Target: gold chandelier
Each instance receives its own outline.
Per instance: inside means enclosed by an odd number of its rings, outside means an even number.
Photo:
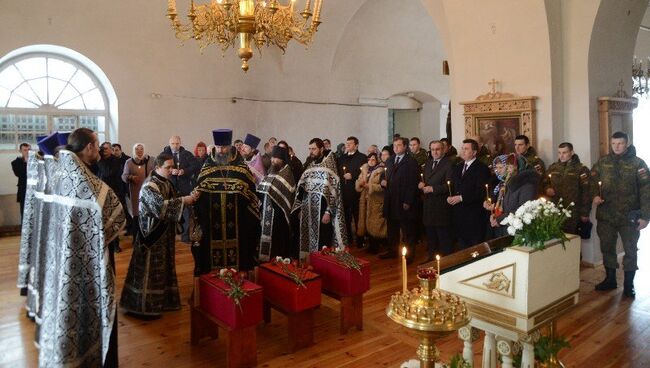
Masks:
[[[167,17],[170,19],[177,38],[184,40],[192,38],[198,41],[201,52],[210,44],[220,44],[223,54],[230,46],[234,47],[238,36],[239,42],[238,56],[242,61],[242,69],[246,72],[249,68],[248,60],[253,56],[252,42],[260,52],[262,46],[275,45],[284,52],[289,41],[293,39],[304,45],[308,45],[311,41],[319,26],[322,0],[315,0],[312,14],[311,0],[306,0],[304,11],[294,14],[294,6],[295,0],[290,0],[289,5],[281,5],[278,0],[258,0],[213,0],[208,4],[195,5],[193,0],[191,0],[188,16],[191,24],[183,25],[178,18],[175,0],[168,0],[168,6]]]

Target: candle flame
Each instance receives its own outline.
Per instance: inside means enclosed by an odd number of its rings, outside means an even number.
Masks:
[[[404,246],[402,249],[402,256],[406,256],[407,252],[407,248]]]
[[[436,260],[440,261],[439,260],[441,259],[440,255],[436,255]]]

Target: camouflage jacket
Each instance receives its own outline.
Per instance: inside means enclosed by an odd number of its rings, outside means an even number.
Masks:
[[[568,162],[554,162],[548,169],[542,183],[543,195],[546,196],[546,190],[552,188],[555,192],[555,196],[550,199],[557,204],[562,197],[565,208],[572,202],[576,204],[572,211],[575,217],[580,216],[588,217],[591,210],[592,199],[591,195],[589,175],[589,169],[581,163],[577,154],[574,154]]]
[[[492,167],[494,156],[493,158],[486,146],[481,146],[477,155],[477,159],[484,164],[490,169],[492,175],[495,173],[492,171],[493,167]]]
[[[642,219],[650,220],[650,178],[647,165],[643,160],[637,157],[635,148],[631,145],[624,154],[618,155],[611,153],[601,158],[593,167],[591,171],[591,195],[594,197],[601,194],[605,202],[598,206],[596,214],[596,219],[619,224],[626,222],[630,211],[635,210],[640,210]],[[598,186],[600,181],[602,185]]]
[[[429,155],[428,154],[424,149],[420,149],[418,152],[419,153],[412,153],[412,157],[417,161],[419,167],[421,168],[426,162]]]
[[[528,161],[528,167],[534,169],[541,177],[545,177],[545,165],[542,159],[537,156],[537,152],[533,147],[529,147],[528,151],[522,156]]]

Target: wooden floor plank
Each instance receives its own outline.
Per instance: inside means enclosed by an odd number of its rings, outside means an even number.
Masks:
[[[323,296],[321,307],[315,311],[315,345],[291,354],[287,353],[286,317],[274,311],[271,323],[258,325],[258,367],[279,367],[397,367],[402,362],[415,357],[415,350],[419,342],[416,335],[397,325],[385,316],[385,309],[390,295],[401,288],[399,260],[379,260],[358,250],[352,250],[358,255],[370,260],[372,269],[371,290],[364,295],[364,331],[351,330],[345,335],[339,335],[339,301]],[[649,237],[644,234],[640,243],[639,262],[642,268],[637,274],[637,300],[622,299],[622,288],[606,293],[595,292],[592,287],[603,278],[602,268],[585,268],[581,270],[580,303],[558,323],[559,333],[567,336],[573,348],[562,352],[560,357],[567,367],[650,367],[650,290],[650,270],[643,268],[650,264]],[[119,313],[119,354],[121,367],[225,367],[225,333],[216,340],[203,340],[199,346],[190,346],[188,301],[193,283],[193,260],[188,246],[178,242],[176,252],[177,272],[183,306],[181,310],[165,314],[160,320],[145,322]],[[0,367],[37,367],[38,352],[33,343],[34,325],[24,314],[24,297],[20,297],[15,287],[19,237],[0,238]],[[131,254],[129,239],[122,241],[123,252],[116,255],[118,299],[121,292]],[[445,360],[462,350],[462,344],[454,332],[439,340],[441,355]],[[424,252],[420,252],[419,257],[409,268],[409,287],[416,287],[415,272],[417,262],[425,258]],[[474,342],[475,364],[480,364],[482,340]],[[622,271],[618,281],[622,286]]]

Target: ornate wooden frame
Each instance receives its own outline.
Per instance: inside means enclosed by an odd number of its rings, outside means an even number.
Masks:
[[[479,136],[479,121],[488,118],[496,119],[511,118],[517,118],[519,121],[519,133],[528,136],[533,146],[536,144],[536,96],[517,97],[509,93],[497,92],[493,91],[477,97],[475,101],[467,101],[459,103],[464,106],[465,128],[465,137]]]
[[[612,121],[615,116],[620,116],[622,125],[622,131],[628,134],[629,140],[629,144],[633,144],[633,111],[638,105],[638,100],[630,97],[626,95],[620,96],[615,95],[615,97],[602,97],[598,98],[599,123],[599,151],[601,156],[607,155],[610,150],[610,138],[613,133],[612,128]]]

